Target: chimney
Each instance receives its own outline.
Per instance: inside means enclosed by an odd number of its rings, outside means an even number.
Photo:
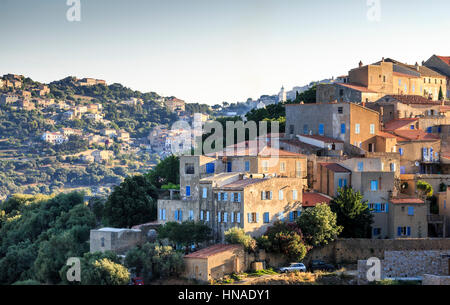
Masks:
[[[360,69],[363,65],[362,61],[360,61],[359,63],[359,67]]]

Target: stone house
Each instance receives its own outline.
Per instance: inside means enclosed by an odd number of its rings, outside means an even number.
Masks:
[[[99,252],[112,251],[118,254],[123,254],[130,249],[145,242],[145,238],[142,234],[141,230],[134,229],[114,228],[103,228],[99,229],[90,231],[90,253]]]
[[[224,277],[224,275],[246,271],[246,256],[242,245],[233,245],[217,244],[212,246],[211,246],[184,256],[185,268],[185,278],[194,279],[205,283],[211,280],[216,280]]]
[[[292,138],[298,135],[317,135],[342,141],[348,146],[356,147],[365,151],[374,152],[378,151],[376,144],[376,136],[380,131],[380,124],[379,113],[375,111],[353,103],[329,103],[325,104],[298,104],[286,105],[286,136]]]
[[[423,238],[428,237],[428,205],[422,200],[418,198],[404,196],[406,197],[394,197],[389,200],[389,225],[388,238]]]
[[[447,82],[446,80],[447,85],[445,92],[443,87],[443,91],[446,96],[448,100],[449,98],[450,100],[450,56],[440,56],[434,55],[424,63],[425,66],[441,74],[446,76],[447,80]]]

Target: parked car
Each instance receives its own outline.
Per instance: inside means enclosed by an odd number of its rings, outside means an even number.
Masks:
[[[311,263],[309,268],[311,272],[313,272],[317,270],[331,272],[336,270],[335,266],[331,264],[328,264],[323,261],[319,260],[313,260]]]
[[[132,279],[133,286],[134,285],[144,285],[144,279],[141,277],[136,277]]]
[[[283,267],[278,270],[282,273],[295,272],[295,271],[302,272],[306,272],[306,266],[302,263],[291,263],[290,266],[286,267]]]

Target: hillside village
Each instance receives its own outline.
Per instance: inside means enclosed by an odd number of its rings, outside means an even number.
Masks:
[[[248,277],[260,276],[269,281],[281,281],[284,266],[303,263],[317,281],[324,274],[311,272],[320,270],[339,279],[350,277],[349,284],[367,284],[367,261],[371,256],[381,259],[381,280],[418,282],[424,284],[450,284],[450,208],[446,205],[450,195],[450,149],[449,145],[450,107],[450,57],[433,55],[427,61],[410,65],[387,57],[366,66],[361,62],[344,75],[289,93],[283,87],[277,96],[247,102],[248,114],[242,114],[217,105],[200,112],[188,111],[194,106],[174,97],[136,96],[115,100],[115,109],[100,97],[75,95],[63,101],[51,95],[54,85],[27,84],[23,76],[5,75],[0,82],[3,92],[0,103],[8,111],[41,111],[48,123],[45,127],[65,125],[59,128],[44,129],[32,142],[39,141],[55,147],[78,143],[76,147],[94,147],[76,153],[81,162],[107,164],[114,161],[118,153],[134,155],[137,161],[145,154],[154,154],[159,163],[125,175],[127,179],[109,184],[115,186],[110,193],[76,200],[87,201],[84,212],[97,220],[85,225],[84,232],[90,232],[88,253],[82,253],[86,261],[97,255],[120,265],[124,273],[123,284],[130,280],[150,282],[170,278],[192,283],[245,283]],[[191,146],[199,135],[182,128],[170,129],[171,122],[179,121],[204,126],[215,119],[244,120],[276,108],[285,111],[282,118],[260,118],[283,121],[281,132],[264,134],[209,153],[197,155],[191,153]],[[141,108],[164,109],[163,124],[153,121],[145,134],[132,130],[109,111]],[[71,78],[76,87],[108,88],[103,80]],[[85,119],[103,128],[80,128],[62,123]],[[28,279],[27,268],[22,272],[0,282],[12,282]],[[16,212],[4,210],[4,219],[21,218],[22,210]],[[12,197],[5,201],[9,207],[16,201],[38,200]],[[315,102],[302,100],[305,92],[316,94]],[[59,201],[50,197],[42,202],[55,204]],[[296,272],[296,282],[307,276]],[[44,263],[37,259],[30,265],[39,266]],[[49,283],[60,283],[55,274]],[[178,147],[180,139],[189,147]],[[172,157],[175,148],[181,154]],[[47,282],[43,275],[38,281]]]
[[[282,90],[278,103],[282,103],[286,109],[285,133],[263,135],[207,155],[181,155],[179,168],[180,184],[178,189],[172,189],[169,196],[158,200],[158,221],[134,227],[133,236],[170,224],[190,221],[204,223],[211,231],[210,246],[185,256],[185,277],[205,282],[221,279],[228,274],[237,274],[251,267],[255,270],[266,264],[278,260],[272,257],[244,254],[245,250],[227,247],[233,230],[237,228],[260,246],[260,239],[280,223],[303,223],[302,215],[322,204],[332,205],[349,189],[360,194],[372,216],[372,221],[368,229],[355,227],[354,233],[360,229],[364,233],[354,237],[367,238],[366,248],[377,248],[384,260],[383,277],[424,279],[424,274],[431,274],[438,277],[448,275],[450,224],[450,211],[447,205],[450,173],[448,167],[450,152],[448,145],[450,118],[450,57],[432,56],[428,61],[413,65],[408,65],[392,59],[385,59],[369,65],[360,64],[345,75],[330,82],[317,85],[316,103],[286,103],[285,94]],[[363,260],[368,259],[367,249],[352,249],[357,252],[338,259],[334,257],[334,263],[352,260],[358,266],[359,275],[364,274]],[[91,248],[102,250],[96,241],[98,237],[109,239],[117,233],[111,229],[106,228],[91,234]],[[313,249],[307,259],[318,258],[324,260],[328,257]],[[124,247],[125,239],[115,245],[109,244],[105,248]],[[431,267],[431,261],[438,264],[439,268]],[[342,248],[348,247],[344,239]],[[138,237],[132,244],[140,243]]]

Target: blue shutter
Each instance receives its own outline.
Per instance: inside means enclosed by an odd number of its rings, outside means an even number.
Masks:
[[[300,210],[298,210],[297,213],[298,213],[297,216],[300,217],[302,211]]]
[[[232,162],[227,162],[227,172],[232,172]]]
[[[400,236],[401,236],[401,230],[402,232],[401,227],[398,227],[398,230],[397,235]]]
[[[429,155],[430,161],[433,161],[433,148],[430,147],[429,150]]]
[[[269,221],[269,212],[268,214],[267,212],[263,214],[264,219],[264,223],[268,223]]]
[[[178,211],[177,209],[174,213],[174,217],[177,222],[178,220]]]
[[[234,200],[234,193],[231,193],[230,196],[230,201],[233,202],[234,202],[235,198]]]
[[[407,236],[411,236],[411,227],[407,227]]]
[[[206,173],[209,174],[213,174],[215,171],[215,163],[209,163],[207,164],[206,165]]]
[[[241,193],[238,193],[238,202],[241,202]]]
[[[324,125],[323,124],[319,124],[319,135],[322,135],[323,137],[324,133]]]
[[[289,212],[289,221],[292,222],[294,221],[294,217],[293,212]]]
[[[248,223],[251,223],[251,215],[252,214],[248,213]]]
[[[385,212],[388,213],[389,209],[388,211],[389,207],[389,203],[385,203]]]
[[[345,134],[346,132],[346,125],[345,124],[341,124],[341,134]]]
[[[179,221],[182,221],[183,219],[182,212],[183,211],[179,210]]]
[[[343,182],[342,179],[339,179],[339,183],[338,183],[340,188],[344,187],[343,186]]]
[[[403,148],[399,148],[400,157],[401,155],[402,157],[404,153],[404,149]]]
[[[400,169],[400,174],[405,174],[406,172],[406,168],[403,166],[401,166]]]
[[[248,171],[246,172],[250,171],[250,162],[249,161],[245,161],[245,171]]]
[[[191,191],[190,186],[186,186],[186,195],[188,198],[191,194]]]
[[[380,212],[381,208],[379,203],[375,203],[375,211],[376,213]]]

